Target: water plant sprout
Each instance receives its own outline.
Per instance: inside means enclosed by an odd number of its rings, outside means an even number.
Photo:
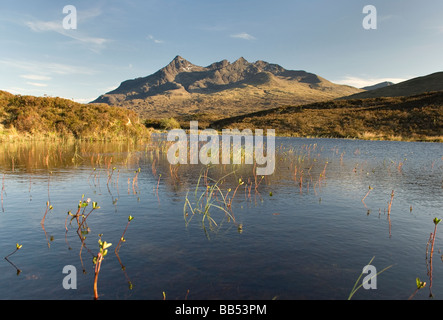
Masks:
[[[22,244],[21,246],[18,242],[16,245],[16,249],[12,252],[6,256],[5,255],[5,260],[7,260],[11,265],[15,267],[17,271],[17,275],[19,275],[21,272],[21,270],[13,263],[8,259],[11,255],[15,254],[16,252],[22,248]]]
[[[101,264],[104,258],[107,254],[108,252],[107,248],[108,248],[113,245],[111,244],[113,243],[107,243],[106,241],[102,241],[101,237],[103,236],[100,233],[98,242],[99,244],[99,251],[97,255],[93,257],[93,262],[95,266],[94,287],[93,285],[94,293],[94,297],[97,301],[98,297],[98,293],[97,286],[99,271],[100,273]]]
[[[132,283],[127,274],[125,269],[127,268],[123,265],[123,264],[118,254],[121,247],[121,243],[124,242],[126,242],[126,239],[124,237],[125,234],[131,221],[133,220],[133,216],[129,215],[127,224],[119,241],[115,248],[115,254],[119,262],[124,273],[129,286],[129,289],[132,289]]]
[[[123,232],[122,236],[121,236],[119,241],[115,248],[115,253],[117,254],[121,246],[122,241],[123,242],[126,242],[126,238],[125,240],[124,236],[129,226],[130,222],[134,219],[133,216],[129,215],[128,220],[126,227]]]
[[[415,295],[416,295],[419,290],[425,287],[426,287],[426,282],[421,281],[417,276],[416,281],[416,286],[417,286],[415,290],[412,295],[408,298],[408,300],[412,300]]]
[[[426,251],[426,262],[427,260],[429,245],[431,245],[429,260],[428,271],[428,275],[430,280],[429,283],[430,297],[432,297],[433,296],[432,291],[432,272],[433,270],[432,261],[434,249],[435,239],[437,230],[437,226],[441,221],[441,219],[435,218],[433,219],[434,225],[434,232],[430,234],[430,237],[427,244]]]
[[[42,227],[44,225],[45,219],[48,212],[49,211],[53,210],[53,206],[49,204],[51,203],[48,201],[47,200],[46,206],[46,210],[42,219],[40,223],[41,223]]]

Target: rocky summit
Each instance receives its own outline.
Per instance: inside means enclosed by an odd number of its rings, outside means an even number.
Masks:
[[[242,57],[231,63],[226,60],[215,62],[205,67],[196,65],[177,55],[169,64],[151,75],[122,82],[118,88],[99,97],[91,103],[102,103],[129,108],[136,111],[144,118],[155,118],[176,117],[199,114],[209,114],[215,117],[233,116],[285,105],[297,105],[333,99],[361,92],[364,90],[348,86],[335,84],[317,75],[304,71],[287,70],[279,65],[266,62],[261,60],[251,63]]]

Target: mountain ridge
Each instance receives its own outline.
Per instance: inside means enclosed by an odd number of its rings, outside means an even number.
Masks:
[[[104,103],[133,109],[146,118],[160,118],[166,115],[175,116],[180,116],[198,113],[221,113],[225,116],[239,114],[274,107],[285,104],[301,104],[343,97],[364,91],[350,86],[335,84],[315,74],[300,70],[288,70],[279,65],[261,60],[249,63],[243,56],[231,63],[225,59],[211,64],[205,67],[199,66],[177,55],[169,64],[150,75],[124,81],[115,89],[100,96],[90,103]]]

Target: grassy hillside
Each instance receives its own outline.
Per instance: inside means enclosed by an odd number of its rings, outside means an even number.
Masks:
[[[415,78],[389,86],[365,92],[358,93],[339,99],[363,99],[367,98],[388,97],[394,97],[409,96],[416,95],[428,92],[441,91],[443,90],[443,72],[437,72],[432,74],[420,77]]]
[[[277,135],[346,138],[421,141],[436,141],[443,142],[443,92],[433,92],[410,97],[375,98],[371,99],[337,100],[309,104],[302,106],[286,106],[249,114],[216,121],[210,126],[217,129],[228,128],[235,128],[242,129],[246,128],[275,129]]]
[[[135,137],[149,137],[149,131],[140,122],[136,113],[132,111],[103,104],[86,105],[60,98],[13,95],[7,92],[0,91],[0,140],[13,139],[67,138],[101,140],[108,140],[125,139]]]

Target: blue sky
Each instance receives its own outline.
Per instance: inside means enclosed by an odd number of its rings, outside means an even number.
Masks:
[[[386,80],[397,82],[443,70],[443,0],[414,1],[410,0],[309,0],[147,0],[99,1],[69,0],[63,1],[43,0],[37,1],[27,0],[7,1],[3,0],[0,11],[0,89],[19,94],[60,96],[82,102],[88,102],[118,86],[122,81],[151,74],[168,64],[177,54],[195,64],[203,66],[225,59],[232,62],[242,56],[249,61],[264,60],[294,70],[303,70],[317,74],[331,81],[360,87]],[[67,5],[74,5],[77,11],[77,30],[63,29],[63,7]],[[377,30],[365,30],[362,25],[365,15],[362,8],[372,4],[377,10]]]

